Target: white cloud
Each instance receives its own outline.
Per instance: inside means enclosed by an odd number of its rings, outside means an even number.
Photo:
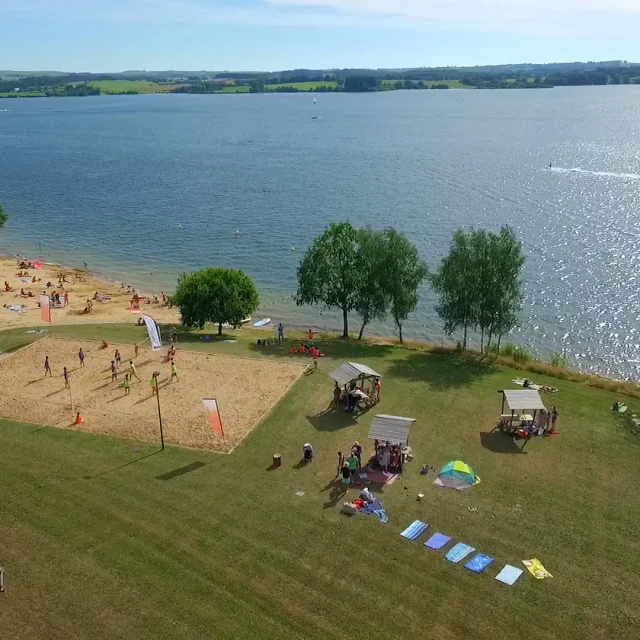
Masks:
[[[10,13],[42,17],[55,15],[67,19],[128,21],[145,23],[235,24],[254,25],[339,25],[382,26],[401,25],[422,28],[460,28],[538,32],[568,31],[597,33],[610,24],[622,24],[631,18],[640,19],[640,0],[241,0],[82,0],[0,0],[0,15]]]

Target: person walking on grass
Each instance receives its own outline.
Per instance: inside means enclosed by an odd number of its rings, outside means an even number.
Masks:
[[[63,368],[64,388],[70,388],[70,374],[66,367]]]
[[[114,360],[112,360],[111,363],[111,380],[112,382],[117,381],[117,370],[116,365]]]
[[[556,422],[559,414],[557,409],[554,405],[551,412],[551,432],[555,432]]]
[[[150,381],[152,392],[152,396],[157,394],[158,385],[158,381],[157,374],[155,371],[152,375],[151,381]]]
[[[83,368],[85,367],[85,354],[82,348],[80,348],[79,351],[78,355],[80,364],[80,367]]]
[[[284,339],[284,327],[282,322],[281,321],[278,325],[277,329],[278,337],[278,343],[281,343]]]
[[[135,365],[132,360],[130,360],[129,367],[130,375],[130,379],[135,376],[138,381],[141,382],[141,380],[138,375],[137,372]]]
[[[124,391],[124,395],[126,396],[130,394],[131,386],[131,382],[129,374],[125,374],[125,378],[123,383]]]
[[[116,368],[119,369],[121,365],[121,355],[118,348],[115,351],[114,357]]]
[[[378,376],[375,380],[375,399],[376,403],[379,403],[380,401],[381,381],[379,377]]]
[[[170,367],[171,371],[171,380],[169,381],[173,382],[174,378],[178,383],[179,381],[177,367],[173,359],[171,359],[171,363]]]
[[[52,377],[52,372],[48,354],[45,356],[44,367],[45,372],[44,375],[46,378],[47,374],[51,377]]]
[[[314,346],[314,335],[313,331],[310,329],[308,330],[307,347],[310,348]]]

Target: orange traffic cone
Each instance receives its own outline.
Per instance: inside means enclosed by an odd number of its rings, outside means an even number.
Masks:
[[[75,420],[75,424],[82,424],[84,423],[84,419],[82,417],[79,412],[77,412]]]

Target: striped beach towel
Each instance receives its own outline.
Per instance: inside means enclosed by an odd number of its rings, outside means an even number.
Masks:
[[[428,524],[418,520],[416,520],[400,534],[403,537],[410,540],[417,540],[427,529],[429,525]]]
[[[476,549],[464,543],[457,543],[446,555],[446,559],[451,562],[456,563],[463,559]]]

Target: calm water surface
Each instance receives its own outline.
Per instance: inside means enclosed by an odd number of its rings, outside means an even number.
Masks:
[[[319,95],[315,106],[310,95],[205,96],[163,95],[54,99],[0,100],[0,199],[13,216],[0,237],[0,251],[42,256],[46,260],[80,266],[85,258],[93,270],[152,290],[171,289],[179,272],[214,265],[238,266],[251,274],[261,287],[264,306],[260,313],[296,325],[311,323],[322,328],[340,326],[336,315],[294,305],[296,265],[309,242],[328,222],[348,219],[356,225],[394,226],[408,235],[430,265],[437,266],[456,227],[513,225],[526,245],[526,296],[520,329],[510,338],[542,355],[561,350],[580,368],[618,376],[640,378],[638,270],[640,231],[640,87],[625,86],[523,91],[430,91]],[[406,336],[436,341],[443,338],[432,295],[425,288],[419,310],[409,319]],[[392,324],[375,326],[377,333],[392,333]]]

